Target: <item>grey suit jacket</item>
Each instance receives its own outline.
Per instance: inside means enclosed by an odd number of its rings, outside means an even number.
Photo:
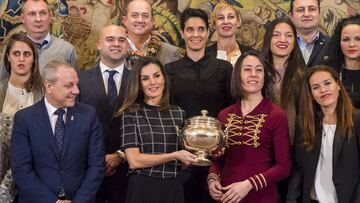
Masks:
[[[181,56],[177,50],[177,47],[169,44],[167,43],[161,42],[161,48],[158,53],[156,57],[162,64],[163,65],[164,65],[171,62],[175,61],[181,58]]]

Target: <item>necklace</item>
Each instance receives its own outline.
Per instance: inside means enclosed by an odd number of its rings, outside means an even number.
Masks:
[[[327,135],[334,135],[335,133],[336,128],[336,124],[329,124],[323,123],[323,136],[325,137]]]

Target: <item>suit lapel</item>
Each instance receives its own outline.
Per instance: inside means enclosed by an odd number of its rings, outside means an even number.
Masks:
[[[77,118],[78,116],[74,107],[69,107],[67,110],[66,116],[65,133],[63,145],[62,158],[62,160],[67,150],[69,144],[72,137],[73,133],[72,133],[74,125],[75,125],[78,118]]]
[[[125,93],[130,71],[127,67],[124,66],[122,75],[120,88],[119,90],[115,108],[112,109],[109,105],[106,94],[100,66],[98,64],[98,66],[90,71],[89,72],[88,76],[90,81],[91,81],[93,89],[95,93],[100,100],[101,106],[102,109],[103,107],[103,112],[106,112],[107,116],[107,117],[112,119],[114,114],[122,104],[125,98]]]
[[[323,35],[321,34],[323,33],[319,33],[319,39],[315,41],[315,43],[312,51],[308,62],[307,64],[311,64],[315,59],[324,45],[325,45],[325,40]]]
[[[51,127],[50,119],[48,115],[47,109],[46,109],[44,100],[43,98],[39,104],[39,109],[37,112],[38,119],[37,120],[41,122],[38,122],[41,128],[44,133],[42,134],[46,137],[45,138],[49,144],[51,149],[55,156],[58,161],[60,160],[59,155],[57,152],[57,148],[55,139],[54,134]]]
[[[343,144],[344,139],[341,139],[338,131],[338,128],[337,128],[334,136],[333,145],[333,169],[335,165],[336,166],[337,161]]]
[[[117,111],[117,110],[122,104],[125,98],[126,87],[127,85],[130,72],[130,70],[126,67],[124,65],[123,72],[121,80],[121,84],[118,96],[118,99],[115,111]]]
[[[310,172],[311,170],[311,180],[313,180],[315,176],[316,170],[318,163],[320,155],[321,146],[322,142],[322,127],[318,129],[316,129],[315,136],[315,146],[314,150],[310,152],[312,154],[308,157],[309,159],[309,166],[311,167]]]
[[[103,108],[103,112],[105,112],[108,114],[107,117],[111,117],[112,111],[111,113],[111,109],[107,100],[107,96],[105,90],[104,82],[102,76],[102,75],[99,64],[98,66],[90,71],[89,72],[88,77],[89,75],[89,79],[92,85],[92,88],[99,99],[101,104],[101,108]]]

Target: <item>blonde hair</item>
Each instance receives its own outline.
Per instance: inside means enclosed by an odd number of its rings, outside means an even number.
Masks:
[[[241,15],[239,10],[236,6],[225,1],[223,1],[219,3],[214,7],[211,17],[211,25],[214,26],[215,26],[215,24],[216,18],[219,13],[227,8],[233,9],[235,12],[237,18],[241,25]]]

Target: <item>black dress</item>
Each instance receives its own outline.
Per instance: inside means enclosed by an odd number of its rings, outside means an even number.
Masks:
[[[351,70],[345,69],[343,68],[340,74],[342,82],[351,100],[354,107],[358,109],[360,109],[360,70]]]

